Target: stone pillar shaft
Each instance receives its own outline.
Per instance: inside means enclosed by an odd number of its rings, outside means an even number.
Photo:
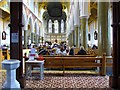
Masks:
[[[35,33],[31,32],[31,43],[34,42],[34,34]]]
[[[16,59],[21,61],[20,66],[17,70],[17,79],[20,83],[20,85],[23,89],[25,86],[25,77],[23,75],[23,64],[22,59],[23,61],[22,46],[22,13],[23,15],[22,9],[23,11],[22,7],[23,5],[22,0],[20,1],[22,2],[14,2],[10,1],[10,58],[12,59]]]
[[[27,30],[24,30],[24,45],[26,49],[27,47],[27,41],[28,43],[27,34]]]
[[[119,13],[120,7],[120,1],[118,2],[114,2],[112,3],[113,9],[113,25],[112,23],[113,31],[113,68],[112,66],[113,71],[113,75],[109,77],[111,78],[109,79],[110,81],[109,80],[110,87],[114,88],[115,90],[119,90],[120,88],[120,28],[119,24],[120,20],[120,11]]]
[[[86,26],[87,22],[87,17],[82,17],[81,20],[81,45],[83,45],[86,50],[87,47],[87,30]]]
[[[70,44],[71,42],[71,46],[73,46],[73,33],[70,34],[71,39]]]
[[[76,36],[76,47],[79,47],[78,42],[78,35],[79,37],[78,32],[78,26],[75,26]]]
[[[75,45],[75,31],[73,29],[72,34],[72,39],[73,37],[72,42],[73,42],[72,45]]]
[[[110,34],[108,30],[108,7],[109,3],[107,2],[99,2],[98,5],[98,45],[99,53],[97,54],[102,55],[104,53],[106,53],[106,55],[111,55],[111,48],[109,40],[110,42]]]

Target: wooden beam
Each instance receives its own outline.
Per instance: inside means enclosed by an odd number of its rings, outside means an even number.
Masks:
[[[21,88],[24,88],[25,86],[25,77],[23,73],[23,62],[22,47],[22,26],[23,28],[22,21],[22,9],[23,11],[22,6],[22,2],[10,2],[10,26],[9,24],[10,28],[10,58],[12,59],[16,59],[21,61],[20,66],[17,70],[17,80],[19,81]]]

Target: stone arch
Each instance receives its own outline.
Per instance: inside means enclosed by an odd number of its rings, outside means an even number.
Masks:
[[[34,41],[33,35],[34,37],[33,33],[34,33],[33,20],[32,14],[31,13],[28,17],[27,22],[27,28],[28,32],[27,31],[28,39],[29,40],[28,43],[29,45],[31,42],[35,42]]]
[[[34,30],[36,30],[35,33],[38,34],[38,30],[39,32],[38,27],[38,20],[36,19],[34,23]]]
[[[33,18],[31,13],[28,17],[27,23],[27,27],[30,23],[30,31],[34,33],[33,22]],[[29,30],[29,27],[28,28]]]

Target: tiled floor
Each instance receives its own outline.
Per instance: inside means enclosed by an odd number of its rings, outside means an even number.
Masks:
[[[31,79],[31,77],[27,80],[26,81],[27,85],[26,83],[26,88],[72,88],[76,89],[81,88],[85,88],[90,89],[90,88],[94,90],[96,87],[96,90],[99,88],[102,89],[108,89],[110,90],[109,83],[109,77],[107,76],[102,76],[92,75],[80,74],[76,74],[66,73],[64,76],[60,74],[52,74],[46,73],[48,74],[45,74],[44,80],[40,80],[39,78],[35,76],[34,78],[34,75]]]
[[[51,71],[45,71],[44,78],[44,80],[40,80],[38,76],[37,75],[30,77],[26,80],[26,85],[25,89],[39,89],[37,90],[48,89],[48,90],[52,89],[56,90],[61,89],[61,90],[65,89],[70,90],[70,89],[75,90],[80,90],[78,89],[83,90],[112,90],[109,86],[109,76],[102,76],[90,74],[85,74],[84,72],[80,73],[79,72],[75,73],[72,72],[72,73],[69,71],[64,74],[66,75],[62,75],[61,72],[57,71],[59,72],[52,73]],[[0,77],[0,83],[4,83],[5,79],[4,80],[5,76],[4,77],[5,73],[4,74],[3,72],[2,81]],[[0,74],[1,76],[1,71]]]

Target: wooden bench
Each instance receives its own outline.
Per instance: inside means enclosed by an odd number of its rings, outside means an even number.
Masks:
[[[100,69],[99,74],[102,75],[106,75],[106,60],[105,55],[97,57],[85,56],[81,55],[83,56],[44,56],[45,62],[44,67],[47,68],[61,68],[63,70],[63,74],[65,73],[65,69],[68,68],[94,68],[99,67]]]
[[[50,55],[52,56],[48,55],[43,55],[43,57],[96,57],[96,55],[68,55],[64,56],[58,55]]]
[[[105,56],[106,60],[106,67],[112,67],[113,65],[113,57],[111,56]]]

